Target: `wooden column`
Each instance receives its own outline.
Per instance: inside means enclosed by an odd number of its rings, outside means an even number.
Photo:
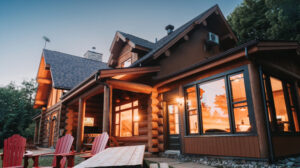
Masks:
[[[77,152],[80,152],[81,150],[84,134],[84,123],[83,123],[85,115],[85,107],[86,103],[84,99],[83,98],[79,98],[79,102],[78,115],[78,122],[77,133],[76,144],[76,148]]]
[[[155,88],[152,92],[151,97],[151,107],[148,112],[148,151],[153,153],[158,152],[159,152],[158,145],[158,114],[159,110],[158,105],[159,102],[158,97],[158,93],[156,89]]]
[[[185,150],[184,145],[185,144],[184,141],[185,129],[184,122],[185,124],[184,120],[185,112],[184,106],[184,102],[183,104],[178,104],[179,114],[179,124],[180,134],[179,132],[180,140],[180,152],[183,153],[184,153]],[[184,98],[184,90],[182,85],[180,85],[179,88],[178,92],[178,96],[181,98]]]
[[[253,107],[255,118],[256,126],[258,137],[260,152],[261,159],[262,158],[268,158],[269,154],[268,136],[267,131],[266,123],[267,123],[265,116],[264,106],[263,104],[262,93],[260,83],[260,77],[258,67],[252,63],[248,65],[251,93],[252,95]]]
[[[110,122],[109,120],[110,116],[109,114],[110,110],[110,89],[109,87],[105,85],[104,88],[104,92],[103,107],[103,126],[102,131],[105,132],[109,132],[109,128]]]

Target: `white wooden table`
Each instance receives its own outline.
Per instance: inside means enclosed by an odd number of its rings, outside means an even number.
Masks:
[[[126,166],[138,167],[142,167],[144,155],[145,147],[145,145],[140,145],[136,146],[132,146],[114,147],[108,148],[101,152],[95,155],[89,159],[80,163],[80,164],[76,165],[75,168],[79,168],[98,167],[122,167]]]

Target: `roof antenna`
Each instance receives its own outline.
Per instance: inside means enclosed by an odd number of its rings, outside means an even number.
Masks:
[[[158,39],[156,37],[155,39],[155,43],[157,43]]]
[[[44,50],[46,47],[46,43],[48,42],[49,44],[50,40],[48,37],[44,36],[42,37],[45,41]]]

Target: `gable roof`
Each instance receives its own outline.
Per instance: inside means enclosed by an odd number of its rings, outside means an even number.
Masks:
[[[69,90],[84,80],[96,71],[100,69],[109,69],[106,63],[85,58],[68,54],[50,50],[44,49],[43,51],[43,55],[45,60],[45,64],[50,67],[53,85],[52,85],[54,88],[61,89]]]
[[[155,48],[155,43],[149,41],[139,37],[126,33],[120,31],[116,31],[118,32],[122,35],[127,39],[134,43],[135,44],[146,48],[151,49]]]
[[[175,41],[174,43],[181,38],[192,29],[195,24],[199,24],[203,22],[206,18],[216,11],[224,18],[217,4],[207,10],[191,20],[186,23],[161,39],[156,43],[155,44],[155,48],[148,53],[140,59],[133,63],[130,67],[138,66],[141,63],[150,58],[154,55],[158,53],[162,48],[173,41]],[[229,27],[229,30],[231,34],[232,34],[235,41],[237,41],[236,37],[235,36],[232,31],[228,25],[227,21],[225,24]]]

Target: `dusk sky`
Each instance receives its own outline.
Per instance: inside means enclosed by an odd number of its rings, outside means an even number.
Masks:
[[[58,51],[78,56],[82,56],[85,52],[95,46],[97,52],[103,53],[104,57],[103,61],[107,62],[109,55],[109,49],[116,31],[119,30],[148,40],[154,42],[156,38],[160,39],[167,34],[164,28],[168,23],[174,25],[175,29],[217,3],[225,16],[229,15],[243,0],[214,0],[204,1],[200,0],[162,1],[151,0],[147,1],[137,0],[121,0],[117,1],[113,0],[108,1],[84,0],[80,1],[74,0],[63,1],[49,0],[38,1],[28,0],[0,0],[0,86],[7,85],[11,80],[18,84],[25,79],[35,78],[37,73],[39,63],[44,43],[42,38],[44,35],[50,38],[51,42],[47,44],[47,49]]]

